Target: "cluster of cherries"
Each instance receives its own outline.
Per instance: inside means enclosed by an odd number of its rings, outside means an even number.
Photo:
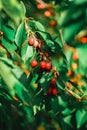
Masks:
[[[57,78],[53,77],[50,83],[49,90],[48,88],[47,95],[51,95],[55,96],[59,93],[58,92],[56,84],[56,79]]]
[[[47,62],[43,60],[43,61],[40,62],[40,68],[42,69],[51,70],[52,66],[51,62]],[[33,68],[37,66],[38,64],[37,60],[33,59],[32,61],[31,59],[31,67]]]
[[[52,65],[51,61],[47,61],[43,60],[40,62],[40,67],[41,69],[45,69],[49,71],[50,69],[51,71]],[[40,48],[42,47],[41,43],[39,43],[35,37],[30,37],[30,38],[28,42],[30,46],[32,46]],[[38,65],[38,61],[36,59],[32,59],[31,62],[31,67],[33,68],[37,66]]]
[[[52,69],[52,65],[51,61],[47,60],[48,61],[44,60],[40,61],[40,62],[38,65],[38,61],[36,59],[32,59],[30,63],[32,68],[34,68],[39,65],[40,67],[43,71],[44,70],[50,71]],[[56,79],[54,76],[51,81],[50,86],[47,92],[47,95],[52,95],[56,96],[58,93],[57,87],[56,84]],[[29,45],[40,49],[42,47],[41,43],[37,41],[36,37],[32,36],[33,37],[30,37],[28,41]],[[47,56],[45,57],[48,57],[48,54],[43,54]]]

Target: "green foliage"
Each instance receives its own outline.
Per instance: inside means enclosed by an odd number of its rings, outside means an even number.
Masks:
[[[83,124],[87,122],[87,117],[86,119],[87,114],[86,110],[82,109],[83,110],[78,110],[76,113],[76,117],[77,125],[77,129],[81,127]],[[79,118],[78,119],[78,117],[79,117]]]
[[[82,27],[83,29],[86,25],[86,11],[87,1],[85,0],[81,1],[83,0],[78,0],[74,1],[72,0],[71,3],[71,4],[65,6],[65,9],[60,8],[63,10],[62,13],[61,17],[59,18],[59,22],[61,27],[64,27],[64,33],[63,33],[65,41],[70,45],[74,45],[72,43],[73,38],[78,34],[78,32],[82,30]],[[83,18],[84,16],[84,20]]]
[[[17,45],[17,46],[21,47],[21,46],[24,42],[26,38],[26,35],[25,26],[24,22],[20,24],[17,30],[15,37],[15,42]]]
[[[13,130],[17,129],[26,130],[47,130],[60,130],[73,130],[77,129],[79,130],[86,129],[87,125],[87,118],[86,120],[87,112],[87,65],[86,67],[87,61],[86,57],[87,49],[87,37],[86,26],[87,22],[86,20],[87,14],[86,8],[87,4],[87,0],[71,0],[73,1],[63,0],[59,1],[55,0],[50,0],[49,2],[45,0],[39,0],[38,2],[30,0],[25,1],[23,0],[21,2],[17,0],[11,1],[0,0],[0,63],[0,125],[0,130]],[[33,59],[37,62],[36,66],[32,67],[31,62]],[[28,12],[28,5],[31,6],[32,10]],[[45,61],[45,65],[41,65],[41,61]],[[26,18],[25,14],[31,17]],[[29,42],[33,42],[32,46]],[[33,40],[29,41],[31,37]],[[45,12],[48,11],[48,14]],[[32,18],[32,16],[36,18]]]
[[[2,18],[6,16],[7,17],[7,16],[10,17],[10,19],[12,19],[16,24],[19,24],[20,20],[23,19],[24,15],[25,15],[25,9],[23,3],[20,3],[17,0],[14,1],[8,0],[8,2],[4,0],[1,0],[1,8],[0,8],[1,12],[4,11],[4,14],[2,13],[2,15],[1,16]],[[4,15],[6,15],[4,16]]]

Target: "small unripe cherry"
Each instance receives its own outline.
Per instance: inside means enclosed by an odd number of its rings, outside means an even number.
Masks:
[[[72,69],[75,70],[78,68],[78,65],[75,63],[72,64]]]
[[[41,61],[40,64],[40,68],[45,69],[46,67],[46,62],[45,61]]]
[[[36,67],[38,63],[37,62],[37,61],[33,59],[32,61],[31,59],[31,66],[32,68]]]
[[[58,93],[58,90],[55,88],[53,88],[52,93],[55,97]]]
[[[36,48],[38,45],[38,41],[37,40],[35,41],[33,46]]]
[[[51,70],[52,66],[51,62],[47,62],[46,65],[46,70]]]
[[[29,45],[33,46],[36,40],[35,37],[30,37],[29,42],[28,40]]]
[[[37,47],[40,49],[42,48],[42,43],[39,43]]]

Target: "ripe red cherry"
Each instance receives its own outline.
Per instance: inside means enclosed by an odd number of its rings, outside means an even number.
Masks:
[[[56,78],[54,76],[51,81],[51,85],[56,85]]]
[[[53,88],[52,93],[55,97],[58,93],[58,90],[55,88]]]
[[[57,21],[55,20],[51,20],[53,21],[49,21],[51,22],[49,23],[51,27],[55,27],[57,25]]]
[[[46,17],[50,17],[51,16],[51,12],[48,10],[44,12],[44,16]]]
[[[36,67],[38,63],[37,62],[37,61],[33,59],[32,61],[31,59],[31,66],[32,68]]]
[[[53,89],[50,87],[47,92],[47,94],[52,94]]]
[[[51,62],[47,62],[46,65],[46,70],[51,70],[52,66]]]
[[[28,40],[29,45],[33,46],[36,40],[35,37],[30,37],[29,42]]]
[[[46,52],[45,54],[47,58],[49,56],[50,55]]]
[[[43,69],[47,68],[46,67],[46,62],[45,61],[41,61],[40,63],[40,67]]]

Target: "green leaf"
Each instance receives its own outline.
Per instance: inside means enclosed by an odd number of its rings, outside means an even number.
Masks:
[[[59,105],[65,108],[66,108],[68,103],[63,100],[61,96],[58,96],[58,101]]]
[[[38,21],[35,21],[35,22],[37,29],[38,30],[45,31],[45,29],[43,25]]]
[[[38,75],[36,73],[32,78],[30,82],[30,86],[31,86],[33,90],[36,90],[38,86],[38,84],[36,82],[38,78]],[[35,87],[35,85],[36,85],[36,86]]]
[[[27,118],[29,122],[32,122],[34,119],[34,115],[32,107],[24,105],[23,104],[23,108],[26,113]]]
[[[15,44],[13,43],[11,43],[3,37],[2,39],[2,43],[9,53],[13,54],[14,52],[17,48]]]
[[[17,78],[19,79],[22,75],[24,73],[22,69],[16,66],[13,68],[12,67],[12,71]]]
[[[62,79],[58,78],[56,80],[57,87],[61,90],[64,90],[65,86],[65,84],[64,84]]]
[[[62,112],[63,115],[65,116],[70,114],[71,112],[72,111],[68,108],[65,108]]]
[[[33,47],[28,45],[28,41],[25,41],[24,45],[21,50],[21,54],[22,58],[24,61],[25,63],[28,59],[29,58],[33,56]]]
[[[85,75],[87,71],[87,56],[86,58],[87,52],[87,44],[80,46],[76,49],[78,54],[79,60],[79,70],[82,75]]]
[[[9,59],[4,57],[0,57],[0,60],[4,62],[6,64],[11,68],[14,68],[15,66],[13,63],[13,61]]]
[[[3,24],[2,28],[3,34],[4,32],[4,37],[12,42],[14,42],[15,35],[15,31],[12,27],[8,26],[4,26]]]
[[[12,74],[11,68],[10,68],[2,61],[0,61],[0,74],[4,81],[7,86],[7,89],[10,95],[13,97],[16,95],[18,96],[20,100],[22,100],[23,103],[27,103],[27,104],[31,105],[31,102],[30,97],[28,91],[22,83],[18,81],[13,73]]]
[[[15,38],[15,42],[19,47],[25,42],[26,38],[26,34],[25,25],[23,21],[19,26],[16,33]]]
[[[72,116],[70,115],[65,117],[64,116],[63,120],[65,123],[71,127],[73,127],[71,121]]]
[[[2,48],[0,48],[0,57],[7,57],[7,54],[6,49]]]
[[[60,63],[59,62],[59,56],[57,55],[55,55],[51,57],[52,59],[52,65],[56,67],[57,70],[59,70]]]
[[[0,12],[3,7],[2,4],[2,0],[0,0]]]
[[[83,26],[83,22],[81,21],[79,22],[77,22],[73,24],[73,23],[64,28],[63,36],[64,36],[65,41],[69,42],[68,43],[68,44],[72,44],[70,42],[72,41],[76,34],[80,31],[82,26]]]
[[[53,112],[57,113],[58,111],[62,111],[63,108],[61,104],[60,106],[57,96],[56,98],[52,98],[51,100],[52,108]]]
[[[38,21],[33,20],[29,20],[28,24],[29,28],[33,31],[45,31],[44,26]]]
[[[46,42],[49,48],[51,48],[51,51],[54,52],[55,52],[56,48],[53,41],[51,39],[47,39]]]
[[[52,74],[51,72],[47,74],[43,74],[40,80],[40,84],[42,88],[43,86],[43,89],[46,93],[49,87],[50,82],[53,76],[53,72]]]
[[[11,17],[9,18],[11,19],[18,25],[20,21],[21,20],[22,20],[24,16],[24,12],[25,12],[23,7],[23,3],[22,6],[17,0],[11,1],[12,0],[5,1],[7,0],[2,0],[3,9],[7,16]]]
[[[87,4],[87,0],[75,0],[75,2],[73,3],[78,4],[83,4],[83,3]]]
[[[21,1],[20,1],[23,13],[24,17],[26,13],[26,9],[24,3]]]
[[[83,108],[82,110],[78,110],[76,113],[76,116],[77,128],[78,129],[85,123],[87,122],[87,110],[86,112]]]

